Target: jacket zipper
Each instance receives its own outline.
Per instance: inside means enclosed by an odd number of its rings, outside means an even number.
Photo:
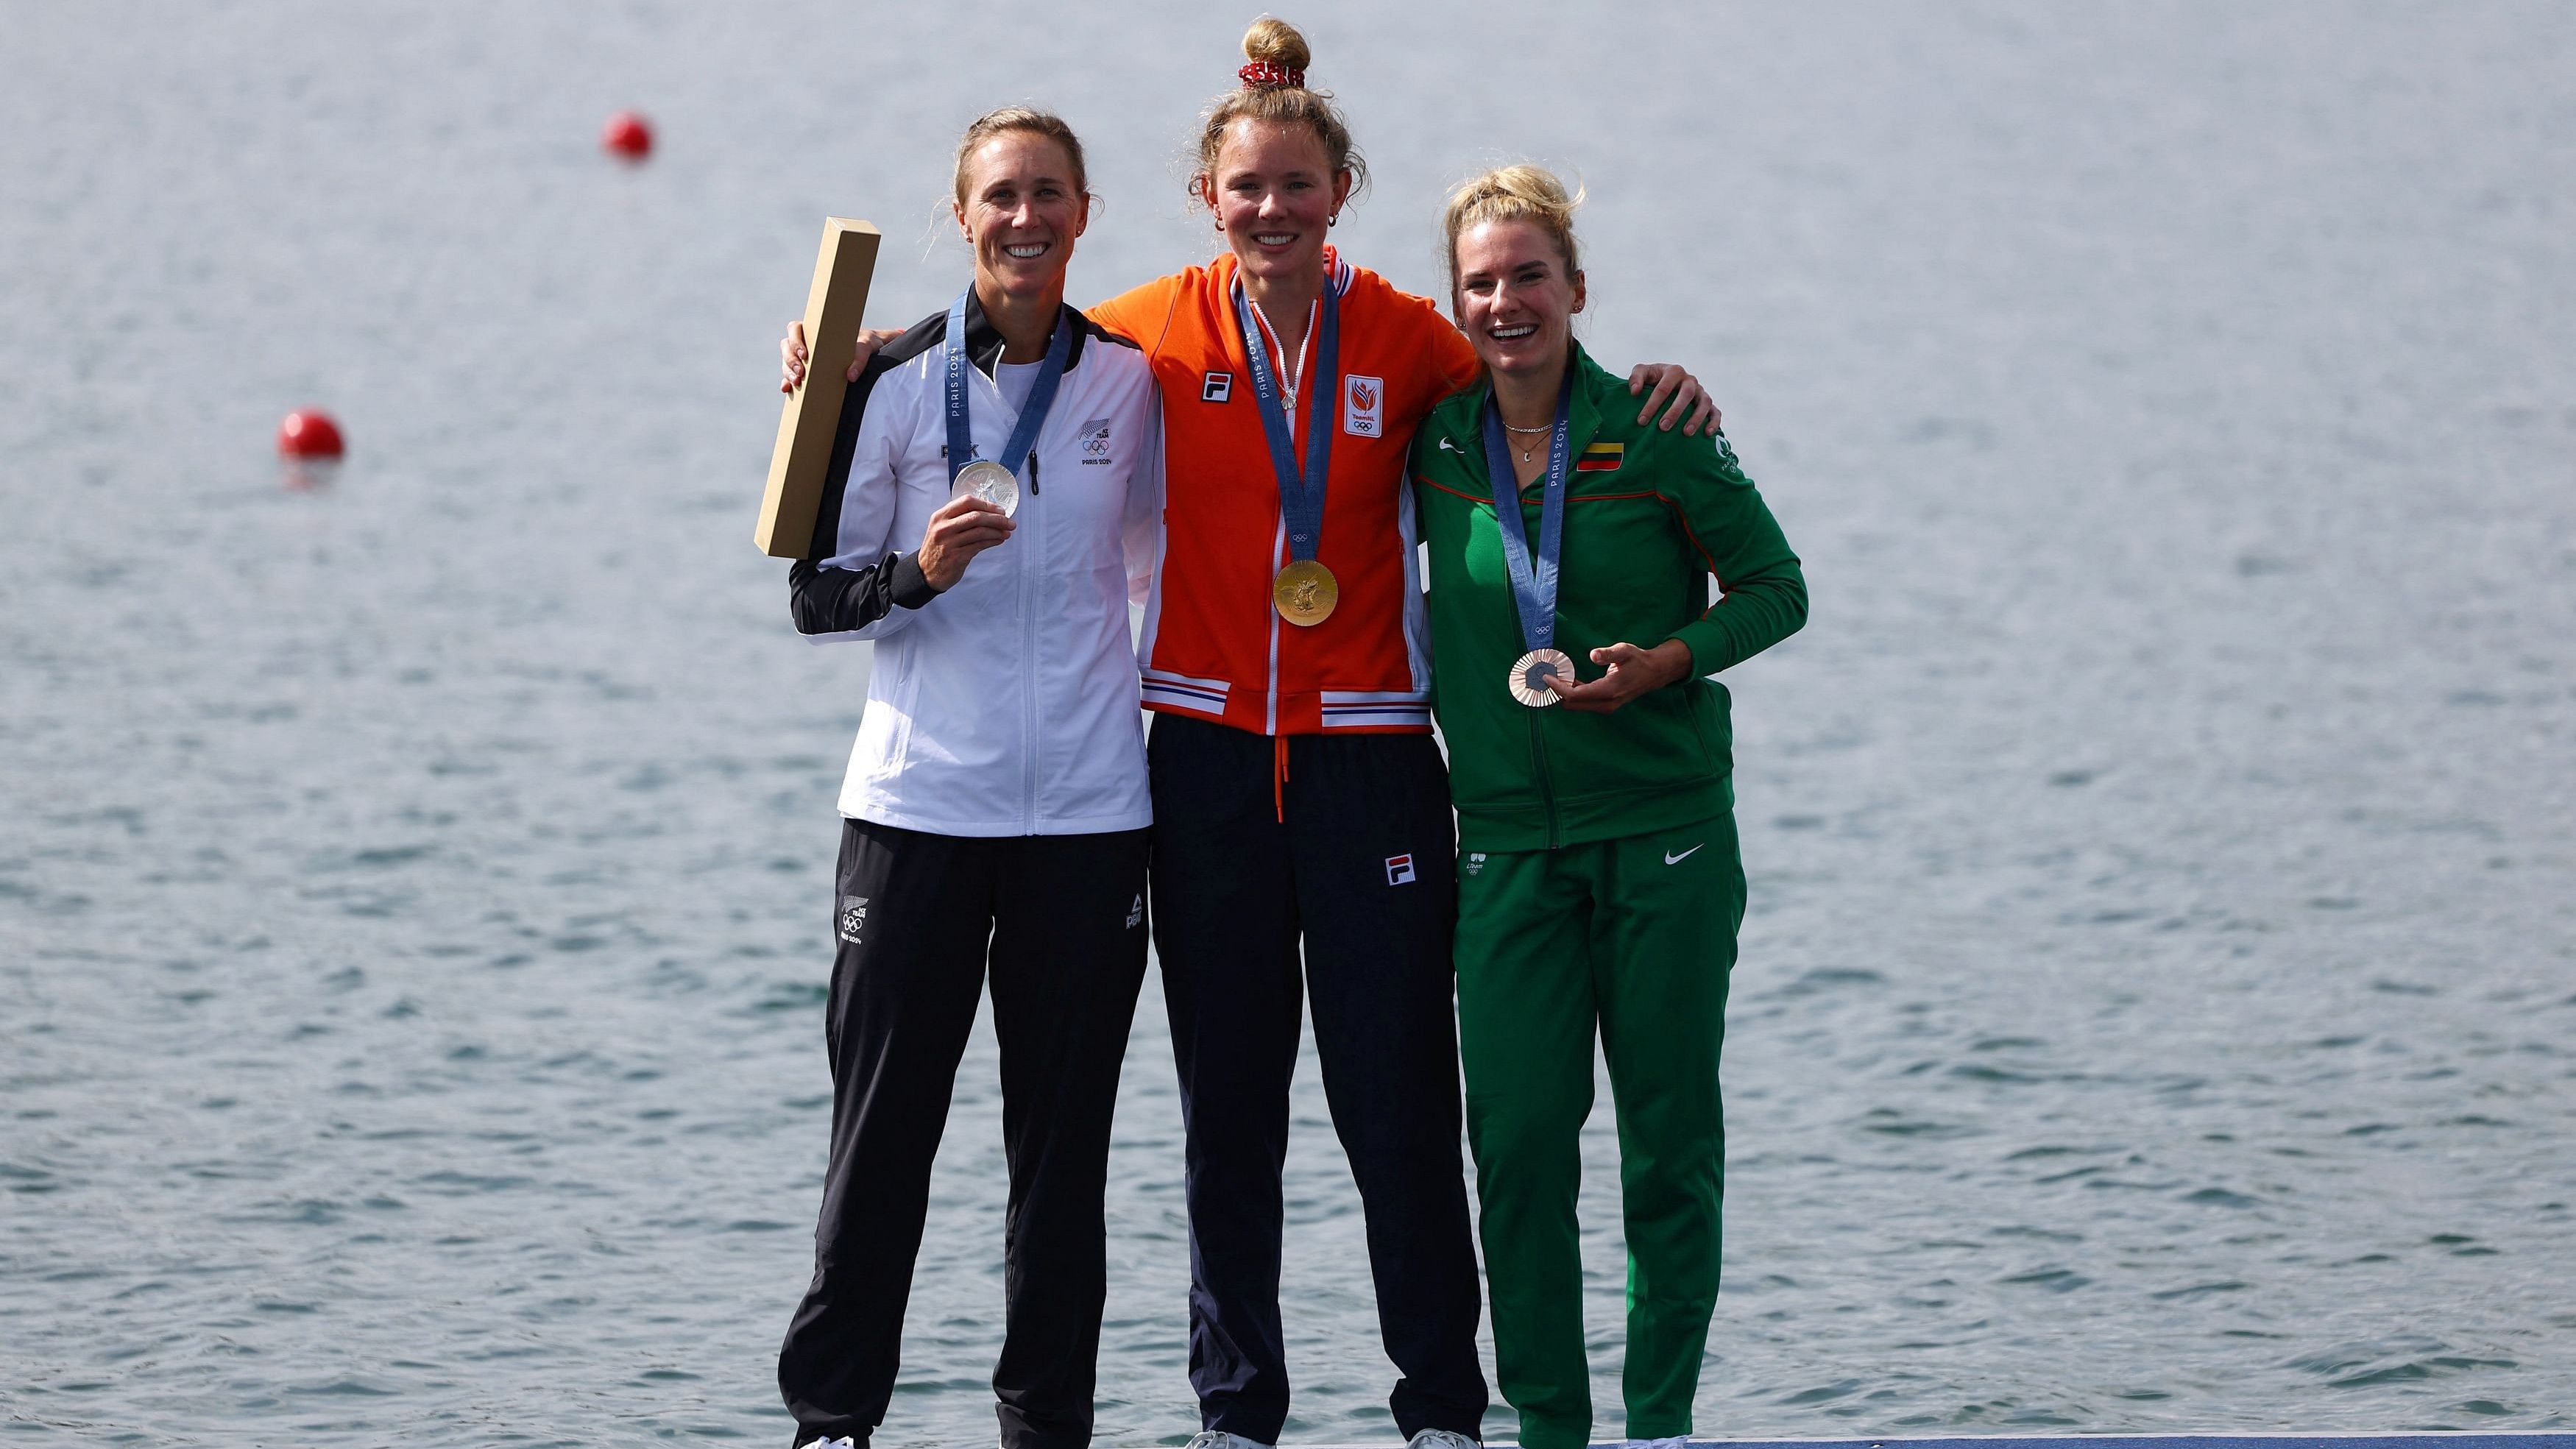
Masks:
[[[1031,558],[1021,559],[1020,596],[1023,642],[1021,678],[1022,682],[1024,748],[1024,813],[1023,834],[1035,835],[1037,822],[1036,795],[1039,783],[1037,677],[1040,667],[1035,600],[1037,568],[1031,566]],[[1024,511],[1030,514],[1028,545],[1038,564],[1044,563],[1038,502],[1034,486]],[[1033,449],[1030,460],[1034,485],[1035,454]]]
[[[1528,714],[1536,781],[1546,827],[1546,848],[1553,850],[1560,845],[1559,823],[1554,804],[1543,726],[1544,710],[1529,710]]]
[[[1267,607],[1264,611],[1267,616],[1269,651],[1265,698],[1265,734],[1276,735],[1279,731],[1278,719],[1281,630],[1281,617],[1275,607]],[[1271,565],[1274,575],[1284,567],[1287,554],[1284,512],[1275,526]]]
[[[1017,601],[1021,634],[1021,663],[1018,672],[1022,707],[1023,750],[1022,835],[1035,835],[1037,822],[1036,797],[1039,785],[1037,675],[1039,667],[1035,597],[1039,569],[1030,563],[1032,553],[1042,566],[1037,479],[1037,447],[1034,439],[1027,459],[1030,487],[1022,508],[1027,535],[1023,552],[1013,560],[1017,570]],[[994,401],[1008,407],[999,383],[997,358],[995,375],[988,380]],[[1005,438],[1018,421],[1016,413],[1001,424]]]
[[[1545,826],[1546,848],[1553,850],[1560,845],[1559,823],[1554,803],[1543,726],[1546,713],[1545,709],[1524,709],[1529,725],[1532,763]],[[1512,618],[1515,632],[1518,626],[1516,605]],[[1489,495],[1492,486],[1490,478],[1488,483]],[[1495,525],[1499,534],[1499,518]]]

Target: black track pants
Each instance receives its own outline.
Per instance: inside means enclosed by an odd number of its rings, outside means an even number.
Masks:
[[[848,1435],[864,1444],[884,1416],[897,1375],[901,1325],[924,1225],[930,1170],[989,963],[1010,1181],[1005,1232],[1006,1337],[993,1380],[1005,1449],[1077,1449],[1089,1443],[1105,1275],[1103,1200],[1107,1149],[1119,1072],[1145,963],[1146,832],[964,839],[846,820],[833,919],[839,940],[825,1026],[835,1088],[830,1162],[816,1238],[816,1273],[781,1348],[778,1377],[800,1441]]]
[[[1275,1444],[1290,1405],[1280,1315],[1283,1162],[1303,991],[1310,994],[1328,1106],[1362,1198],[1383,1346],[1401,1374],[1389,1402],[1402,1435],[1432,1427],[1477,1436],[1488,1395],[1474,1346],[1481,1300],[1464,1187],[1451,954],[1454,837],[1446,777],[1434,741],[1423,735],[1296,736],[1287,740],[1284,781],[1275,739],[1166,714],[1153,722],[1148,755],[1154,802],[1154,932],[1164,978],[1185,1119],[1192,1278],[1190,1371],[1206,1428]]]

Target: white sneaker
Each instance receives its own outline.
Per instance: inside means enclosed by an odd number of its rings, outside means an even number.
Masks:
[[[1276,1446],[1251,1440],[1245,1437],[1220,1431],[1202,1431],[1191,1439],[1185,1449],[1276,1449]]]
[[[1690,1441],[1687,1435],[1662,1438],[1628,1441],[1630,1449],[1688,1449]]]
[[[1483,1449],[1477,1441],[1457,1432],[1438,1429],[1424,1429],[1413,1436],[1408,1442],[1407,1449]]]
[[[856,1449],[855,1441],[850,1435],[827,1439],[819,1438],[799,1445],[797,1449]]]

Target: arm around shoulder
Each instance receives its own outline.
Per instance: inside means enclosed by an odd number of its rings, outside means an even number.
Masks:
[[[1083,310],[1085,316],[1097,326],[1135,343],[1150,354],[1156,348],[1179,295],[1172,277],[1162,277],[1147,282]]]

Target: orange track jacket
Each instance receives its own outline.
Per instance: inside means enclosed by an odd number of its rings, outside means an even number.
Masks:
[[[1319,558],[1339,583],[1339,604],[1323,623],[1307,629],[1285,623],[1272,608],[1272,578],[1288,559],[1280,496],[1231,297],[1238,265],[1232,256],[1150,282],[1087,311],[1098,324],[1137,342],[1149,358],[1164,402],[1165,464],[1164,540],[1141,640],[1144,708],[1204,718],[1263,735],[1429,731],[1430,665],[1413,500],[1405,482],[1405,456],[1417,424],[1437,402],[1481,375],[1472,347],[1431,300],[1399,291],[1378,274],[1348,265],[1328,248],[1325,265],[1339,296],[1339,394]],[[1296,457],[1305,455],[1307,416],[1303,393],[1290,412]],[[1266,335],[1277,377],[1303,380],[1308,357],[1291,367]]]

